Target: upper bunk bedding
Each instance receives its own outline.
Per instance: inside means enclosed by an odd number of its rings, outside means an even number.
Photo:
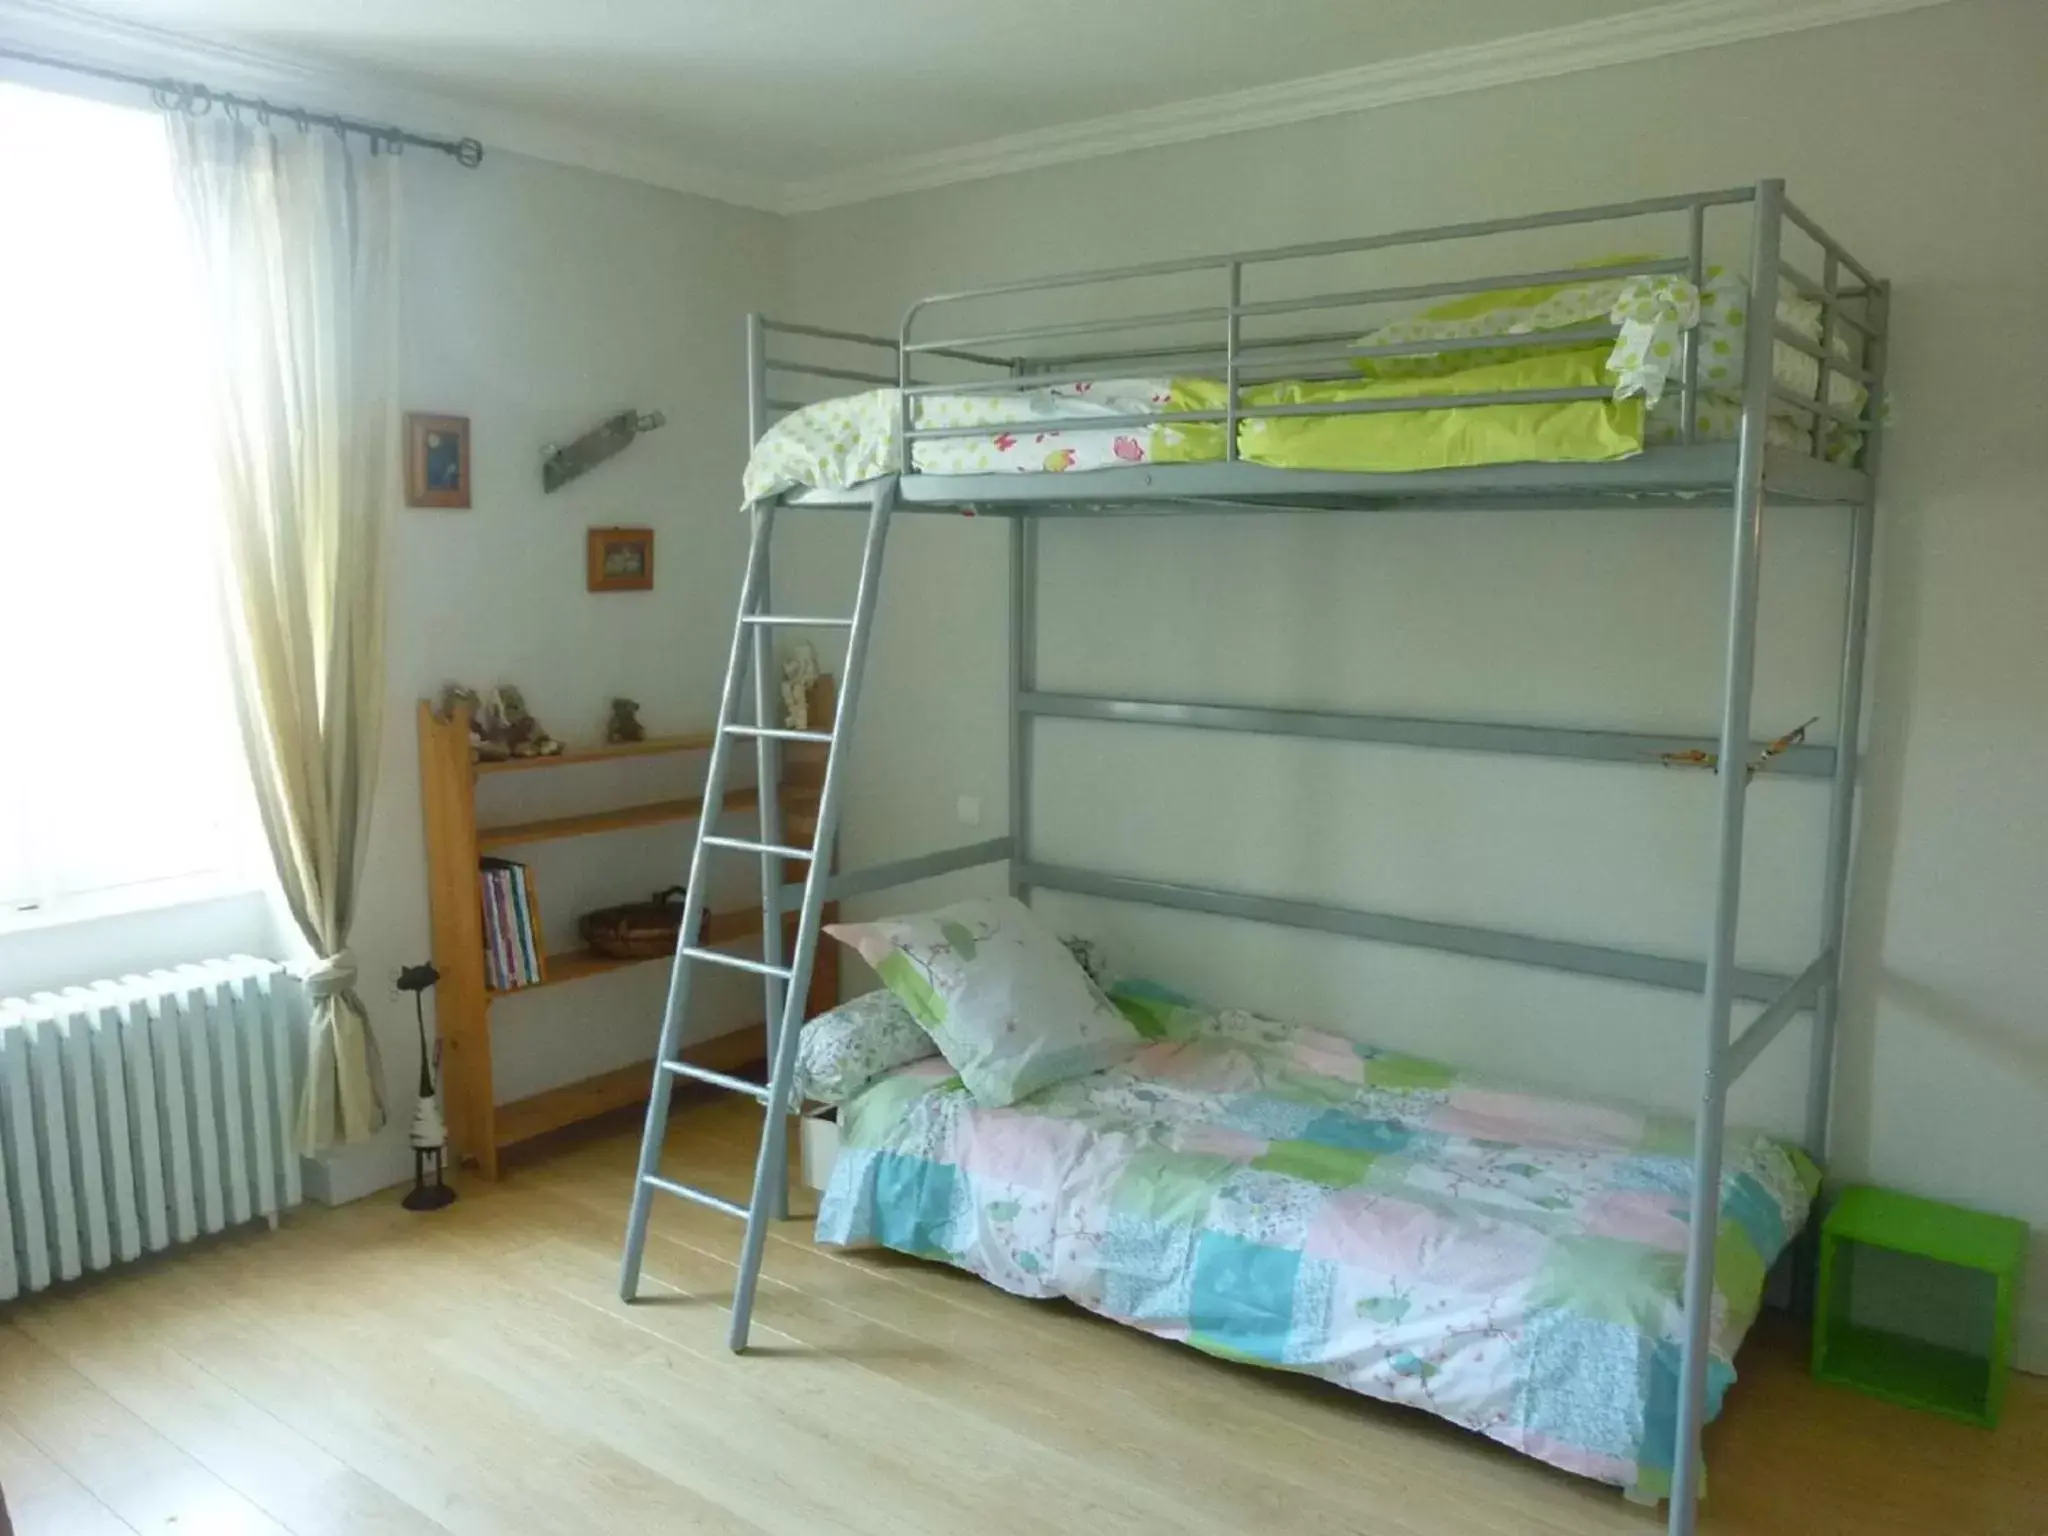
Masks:
[[[937,1057],[888,1074],[841,1108],[841,1149],[818,1213],[820,1242],[885,1246],[959,1266],[1022,1297],[1065,1297],[1107,1317],[1233,1359],[1315,1375],[1371,1396],[1421,1407],[1572,1473],[1666,1494],[1673,1462],[1690,1174],[1690,1125],[1682,1119],[1519,1092],[1324,1032],[1128,994],[1118,1001],[1152,1042],[1124,1065],[1059,1084],[1005,1109],[981,1108]],[[1730,1133],[1724,1164],[1708,1391],[1710,1417],[1734,1378],[1733,1357],[1759,1306],[1767,1268],[1804,1222],[1820,1176],[1804,1154],[1761,1136]]]
[[[1237,454],[1245,462],[1287,469],[1388,473],[1524,462],[1600,462],[1626,458],[1684,435],[1677,379],[1685,332],[1698,329],[1697,434],[1704,439],[1732,439],[1739,423],[1747,290],[1740,278],[1713,267],[1703,288],[1676,277],[1613,279],[1485,294],[1386,325],[1358,339],[1360,349],[1447,341],[1445,352],[1357,358],[1356,377],[1272,380],[1241,384]],[[1130,424],[1127,418],[1226,409],[1228,389],[1220,378],[1143,375],[1004,389],[966,387],[912,396],[912,429],[955,429],[960,435],[918,438],[907,461],[911,472],[946,475],[1040,473],[1224,460],[1226,425],[1216,420]],[[747,502],[802,489],[845,490],[885,474],[904,472],[902,391],[881,389],[806,405],[775,423],[754,447],[743,485]],[[1814,396],[1820,383],[1817,359],[1780,342],[1772,351],[1775,381],[1793,394]],[[1260,407],[1329,407],[1466,395],[1476,403],[1421,409],[1278,416],[1258,414]],[[1813,452],[1812,417],[1775,405],[1767,427],[1768,446]],[[1612,343],[1560,346],[1517,340],[1604,320],[1619,330]],[[1778,305],[1778,320],[1817,344],[1822,337],[1820,306],[1788,294]],[[1485,397],[1526,390],[1601,390],[1601,398],[1479,404]],[[1822,446],[1832,462],[1851,462],[1861,436],[1830,423]],[[1852,413],[1865,403],[1862,385],[1831,372],[1829,402]],[[1830,350],[1848,361],[1848,346],[1836,336]],[[1472,347],[1497,335],[1503,346]]]

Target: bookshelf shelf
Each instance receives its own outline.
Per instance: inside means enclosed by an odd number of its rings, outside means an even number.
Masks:
[[[703,796],[691,796],[600,811],[476,829],[479,851],[535,844],[546,841],[697,819],[703,813]],[[759,803],[755,788],[730,791],[722,800],[725,812],[753,811]]]
[[[492,998],[517,995],[640,964],[668,963],[672,957],[665,955],[634,958],[611,957],[584,947],[548,956],[544,962],[545,979],[517,988],[489,989]],[[707,914],[703,930],[704,941],[714,946],[758,935],[762,930],[762,914],[757,908]],[[785,922],[786,942],[793,943],[794,923]]]
[[[442,1093],[453,1153],[489,1179],[499,1176],[499,1150],[644,1099],[651,1083],[651,1060],[503,1104],[495,1102],[492,1065],[492,1005],[506,997],[553,988],[646,961],[621,960],[577,948],[546,957],[543,981],[502,992],[486,984],[484,916],[478,881],[479,861],[498,850],[697,820],[707,812],[701,793],[516,823],[478,826],[478,782],[493,775],[624,759],[677,756],[709,749],[711,733],[692,733],[569,752],[557,757],[478,763],[471,758],[467,710],[444,721],[422,700],[417,720],[435,964],[442,975],[436,989],[436,1016],[442,1047]],[[809,744],[794,744],[780,753],[778,797],[788,838],[807,843],[813,829],[824,760]],[[758,1023],[690,1048],[687,1054],[721,1070],[736,1071],[765,1056],[765,1032]],[[764,919],[759,908],[706,914],[704,941],[722,946],[760,936]],[[812,1014],[837,1001],[837,954],[826,948],[817,957],[807,1003]],[[756,787],[724,795],[719,813],[752,813],[760,804]],[[649,1016],[646,1035],[651,1048],[660,1020]],[[785,878],[802,878],[793,865]]]
[[[654,1063],[652,1058],[497,1106],[495,1140],[499,1150],[526,1143],[555,1130],[647,1101]],[[761,1059],[763,1030],[757,1022],[745,1028],[684,1047],[683,1056],[696,1064],[729,1073],[738,1073]]]
[[[474,764],[475,772],[483,776],[650,756],[706,751],[713,745],[713,733],[702,732],[648,738],[640,742],[608,744],[569,750],[555,756],[508,759]]]

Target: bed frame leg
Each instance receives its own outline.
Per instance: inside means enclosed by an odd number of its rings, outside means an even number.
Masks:
[[[1669,1529],[1670,1536],[1694,1536],[1702,1481],[1701,1433],[1705,1421],[1715,1295],[1715,1262],[1727,1089],[1727,1062],[1740,903],[1761,542],[1764,452],[1773,370],[1784,183],[1771,179],[1758,184],[1754,217],[1744,399],[1733,515],[1724,690],[1719,762],[1717,890],[1706,970],[1701,1084],[1696,1133],[1685,1291],[1685,1333],[1680,1361]]]

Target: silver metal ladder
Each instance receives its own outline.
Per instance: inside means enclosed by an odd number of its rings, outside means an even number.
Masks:
[[[661,1191],[746,1220],[728,1343],[736,1352],[746,1346],[768,1223],[786,1215],[788,1123],[796,1050],[829,881],[824,854],[834,843],[843,787],[843,745],[855,718],[890,518],[898,488],[892,475],[874,482],[854,608],[850,618],[785,615],[770,611],[770,546],[777,508],[766,501],[753,507],[751,541],[707,775],[704,804],[690,863],[680,941],[672,969],[623,1253],[620,1294],[629,1302],[637,1298],[652,1198]],[[764,1125],[750,1202],[745,1208],[710,1192],[663,1177],[658,1171],[673,1089],[678,1076],[750,1096],[764,1105]],[[702,963],[755,972],[764,978],[770,1071],[768,1083],[757,1083],[692,1064],[679,1055],[693,969]],[[829,732],[771,727],[777,694],[771,676],[772,632],[777,628],[846,628],[849,633],[835,713]],[[758,854],[764,914],[761,960],[736,956],[696,943],[704,908],[706,852],[712,849]],[[784,740],[824,742],[827,757],[812,844],[805,848],[783,843],[775,752]],[[755,742],[760,790],[758,841],[716,834],[716,808],[722,803],[733,741]],[[791,958],[782,964],[783,861],[808,863]],[[753,725],[740,722],[742,692],[751,666],[754,685]]]

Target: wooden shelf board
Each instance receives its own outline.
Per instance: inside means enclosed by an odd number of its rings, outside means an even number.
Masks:
[[[501,1148],[512,1146],[614,1110],[645,1102],[651,1087],[653,1064],[650,1059],[495,1107],[496,1145]],[[765,1058],[765,1030],[756,1024],[685,1047],[685,1059],[716,1070],[733,1073]]]
[[[673,956],[666,954],[634,958],[617,958],[583,948],[547,957],[545,962],[546,980],[511,989],[487,988],[488,994],[494,999],[566,983],[629,966],[671,960]],[[704,942],[717,945],[756,935],[762,931],[762,912],[757,907],[729,912],[707,914],[703,928]]]
[[[476,845],[479,851],[697,819],[705,809],[702,795],[601,811],[476,829]],[[728,812],[754,810],[758,804],[755,790],[751,787],[726,793],[722,807]]]
[[[714,744],[714,733],[709,731],[652,737],[639,742],[610,744],[567,750],[556,756],[506,759],[498,761],[479,761],[473,764],[478,775],[485,775],[647,756],[675,754],[707,750]]]

